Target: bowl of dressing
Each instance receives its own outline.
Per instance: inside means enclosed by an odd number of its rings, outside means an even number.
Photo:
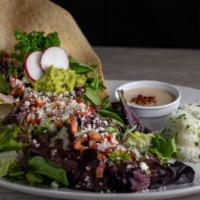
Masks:
[[[138,115],[139,117],[144,118],[153,118],[166,116],[170,114],[180,106],[181,93],[180,92],[176,87],[168,83],[156,81],[148,80],[142,80],[140,81],[135,81],[129,82],[118,87],[115,92],[115,97],[118,101],[119,99],[117,91],[118,90],[123,90],[124,92],[124,97],[127,101],[127,104],[134,109],[134,110]]]

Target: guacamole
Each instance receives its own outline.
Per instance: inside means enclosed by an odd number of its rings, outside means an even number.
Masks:
[[[51,66],[44,74],[41,79],[33,83],[34,88],[41,91],[48,92],[62,93],[66,91],[72,91],[75,87],[79,87],[84,86],[87,78],[83,75],[77,74],[73,70],[69,69],[68,70],[55,68],[56,67]]]

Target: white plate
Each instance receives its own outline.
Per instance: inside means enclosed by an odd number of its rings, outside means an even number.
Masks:
[[[132,193],[103,193],[85,192],[76,190],[66,189],[60,189],[56,190],[39,188],[22,185],[9,182],[4,179],[0,179],[0,187],[2,187],[26,193],[54,198],[66,199],[89,200],[108,200],[106,199],[113,200],[152,200],[172,198],[181,197],[192,194],[199,193],[200,191],[200,164],[196,164],[186,163],[193,167],[196,173],[195,178],[193,184],[188,185],[171,185],[166,187],[166,190],[161,190],[148,192]],[[195,89],[186,87],[176,86],[180,89],[182,96],[181,105],[192,102],[200,100],[200,90]],[[110,98],[114,99],[113,93],[117,87],[128,81],[106,81],[109,89],[109,93],[113,96]]]

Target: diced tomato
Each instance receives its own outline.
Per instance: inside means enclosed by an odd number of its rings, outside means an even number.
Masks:
[[[61,128],[63,127],[63,124],[61,120],[56,120],[55,122],[55,126],[60,129]]]
[[[105,165],[100,164],[96,169],[96,178],[103,178],[105,169]]]
[[[77,121],[75,117],[72,117],[69,119],[69,123],[71,127],[71,130],[74,136],[78,131],[78,125]]]
[[[26,119],[26,122],[30,124],[33,122],[33,119],[31,114],[29,114]]]
[[[35,107],[42,107],[44,105],[44,101],[40,99],[36,99],[35,102]]]
[[[92,150],[93,149],[97,149],[97,144],[95,143],[91,145]]]
[[[108,153],[108,154],[112,152],[113,150],[113,148],[111,147],[106,149],[106,153]]]
[[[110,134],[109,133],[107,137],[106,137],[108,141],[111,141],[112,139],[112,135]]]
[[[100,142],[102,140],[102,136],[98,133],[94,131],[90,131],[89,134],[89,138],[92,140],[97,141],[95,142]]]
[[[75,140],[74,145],[74,149],[79,151],[82,152],[86,149],[87,149],[87,147],[83,145],[82,144],[83,141],[79,138],[80,139]]]
[[[34,106],[30,106],[29,110],[31,111],[29,112],[35,112],[36,108]]]
[[[88,110],[88,111],[92,113],[96,113],[96,109],[95,108],[90,106]]]
[[[41,123],[41,119],[38,118],[34,120],[34,124],[39,125]]]
[[[104,153],[98,153],[98,159],[102,161],[102,160],[106,160],[104,159],[106,158]]]

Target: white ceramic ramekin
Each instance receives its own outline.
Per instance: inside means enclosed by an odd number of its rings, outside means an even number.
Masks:
[[[126,91],[132,89],[148,87],[149,88],[155,88],[167,91],[171,93],[175,96],[175,100],[167,104],[160,106],[153,106],[147,107],[128,103],[129,106],[133,108],[136,113],[137,113],[139,117],[160,117],[165,116],[171,114],[171,112],[177,109],[180,105],[181,94],[179,90],[177,88],[170,84],[163,82],[148,80],[140,80],[142,81],[137,81],[129,82],[118,87],[115,92],[115,97],[118,101],[119,99],[117,91],[117,90],[121,90]]]

